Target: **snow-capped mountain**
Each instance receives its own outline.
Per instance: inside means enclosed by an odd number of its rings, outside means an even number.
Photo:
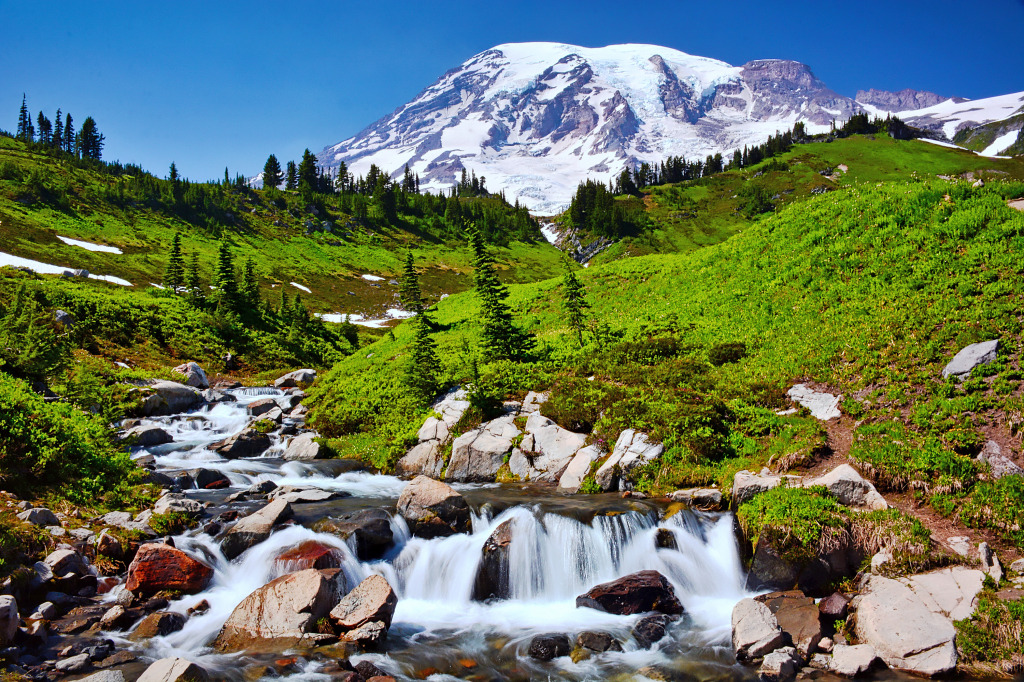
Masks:
[[[398,177],[406,164],[421,177],[421,188],[433,191],[450,188],[465,168],[485,178],[490,191],[504,190],[509,201],[519,200],[538,214],[553,214],[566,206],[580,180],[588,177],[605,181],[641,161],[657,162],[672,154],[694,159],[763,142],[770,135],[803,120],[811,132],[820,132],[860,111],[881,111],[877,104],[930,105],[925,118],[944,132],[955,114],[942,106],[967,107],[950,100],[937,104],[932,93],[903,92],[889,98],[875,91],[872,104],[863,105],[831,90],[802,63],[778,59],[758,60],[737,66],[659,46],[634,44],[592,48],[554,43],[503,44],[476,55],[445,74],[411,101],[351,138],[324,149],[318,156],[322,166],[332,168],[344,162],[352,173],[364,174],[372,163]]]

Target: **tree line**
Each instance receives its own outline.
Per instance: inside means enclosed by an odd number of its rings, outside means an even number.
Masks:
[[[53,122],[40,110],[34,122],[27,105],[27,99],[24,93],[19,113],[18,125],[15,137],[28,143],[33,143],[49,149],[79,158],[97,161],[101,159],[105,138],[99,131],[95,120],[90,116],[83,121],[81,129],[76,132],[73,118],[70,112],[63,114],[60,108],[57,109]]]

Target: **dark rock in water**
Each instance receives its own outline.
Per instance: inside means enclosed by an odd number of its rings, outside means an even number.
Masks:
[[[583,648],[598,652],[613,651],[623,651],[620,643],[608,633],[600,632],[584,631],[577,636],[576,645]]]
[[[226,475],[218,471],[202,468],[190,472],[197,488],[210,490],[226,488],[230,486],[230,480]]]
[[[142,620],[129,637],[133,642],[158,636],[165,636],[182,629],[185,625],[186,617],[179,613],[163,611],[151,614]]]
[[[550,661],[557,657],[570,655],[571,649],[571,645],[568,637],[563,634],[546,634],[535,636],[531,641],[528,652],[529,656],[535,659],[543,661]]]
[[[800,655],[806,660],[815,650],[822,637],[822,632],[818,606],[813,599],[798,590],[778,592],[757,596],[755,600],[765,604],[775,616],[779,626]]]
[[[397,511],[408,523],[413,534],[426,539],[449,536],[457,533],[468,532],[471,524],[469,507],[463,496],[445,483],[420,475],[408,484],[401,494],[397,504]]]
[[[683,614],[683,608],[667,579],[657,571],[645,570],[625,576],[616,580],[598,585],[576,599],[576,607],[587,607],[620,615],[627,615],[655,611],[671,615]]]
[[[752,589],[763,589],[786,590],[794,587],[800,574],[801,568],[784,559],[766,536],[762,535],[754,551],[753,560],[747,579],[747,586]]]
[[[656,533],[655,540],[656,547],[674,550],[677,550],[678,548],[674,534],[670,530],[663,528],[658,528]]]
[[[347,540],[353,537],[355,550],[359,559],[365,561],[381,558],[393,542],[393,534],[390,521],[390,516],[384,509],[366,509],[337,516],[320,519],[312,526],[312,530],[332,534]]]
[[[479,565],[474,587],[473,599],[479,601],[490,599],[507,599],[511,597],[511,589],[509,579],[509,554],[512,537],[512,520],[510,519],[499,525],[487,540],[482,549],[482,559]]]
[[[850,599],[841,593],[836,592],[827,598],[820,601],[818,607],[821,620],[826,623],[830,624],[837,620],[844,620],[847,616]]]
[[[273,531],[274,526],[292,517],[292,508],[286,500],[275,500],[259,510],[239,520],[228,532],[221,544],[221,550],[225,557],[232,560],[248,549],[267,539]]]
[[[389,673],[382,670],[369,661],[364,660],[354,666],[355,672],[359,674],[364,680],[368,680],[374,677],[390,677]]]
[[[174,475],[172,479],[174,487],[181,491],[193,489],[195,482],[190,473],[183,471]]]
[[[633,634],[640,648],[644,649],[648,649],[656,642],[660,640],[665,636],[668,626],[671,621],[669,616],[662,614],[656,614],[642,618],[634,625]]]
[[[253,457],[261,454],[271,447],[271,441],[268,435],[250,427],[227,439],[214,444],[210,447],[224,457],[230,459]]]

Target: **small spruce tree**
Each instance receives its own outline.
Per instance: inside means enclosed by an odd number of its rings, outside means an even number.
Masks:
[[[258,307],[260,303],[259,284],[259,277],[255,263],[251,257],[248,257],[245,262],[243,270],[243,297],[246,304],[251,311],[255,311]]]
[[[483,325],[481,341],[481,350],[483,358],[488,361],[501,358],[519,360],[528,354],[535,346],[534,337],[518,328],[513,321],[512,313],[506,302],[507,290],[495,273],[493,258],[484,244],[482,236],[476,226],[471,223],[468,230],[469,241],[473,252],[474,282],[476,290],[481,302],[481,314]]]
[[[190,302],[196,307],[201,308],[205,305],[206,297],[200,277],[198,256],[197,252],[193,252],[190,256],[188,267],[185,274],[184,285]]]
[[[399,298],[404,308],[408,311],[419,314],[423,308],[423,301],[419,284],[418,275],[414,266],[414,259],[411,251],[407,254],[399,291]]]
[[[219,248],[217,261],[214,274],[214,284],[217,289],[217,299],[219,305],[235,308],[239,302],[239,293],[233,258],[228,245],[226,241],[222,241]]]
[[[175,233],[173,238],[167,266],[165,272],[163,282],[166,287],[175,293],[179,293],[180,289],[185,285],[185,271],[184,260],[181,248],[181,244],[180,233]]]
[[[562,258],[565,271],[562,286],[562,305],[569,327],[576,334],[579,344],[583,346],[583,334],[587,321],[586,311],[590,306],[586,299],[584,287],[573,271],[570,259],[564,253]]]
[[[288,161],[287,166],[286,177],[285,181],[286,185],[285,190],[292,191],[296,190],[298,181],[297,178],[297,169],[294,161]]]
[[[263,170],[263,184],[264,188],[277,188],[283,180],[283,174],[280,164],[275,155],[271,154],[267,160]]]

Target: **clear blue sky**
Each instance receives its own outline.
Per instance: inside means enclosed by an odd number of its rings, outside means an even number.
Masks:
[[[502,2],[450,0],[446,2],[191,2],[32,2],[0,0],[0,128],[14,131],[23,91],[33,112],[71,111],[79,123],[91,114],[108,140],[103,158],[135,162],[163,176],[172,159],[187,178],[206,179],[222,176],[224,167],[250,175],[260,171],[269,152],[284,161],[344,139],[415,96],[441,74],[480,51],[502,42],[555,41],[593,46],[630,42],[658,44],[736,64],[759,58],[787,58],[805,62],[833,89],[850,97],[860,88],[900,89],[907,87],[976,98],[1024,90],[1024,0],[839,2],[825,0],[782,2],[735,0],[729,2],[561,0]]]

